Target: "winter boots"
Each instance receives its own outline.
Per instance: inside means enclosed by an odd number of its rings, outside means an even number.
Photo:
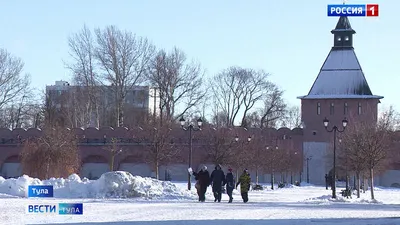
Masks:
[[[216,201],[221,202],[222,197],[222,193],[220,192],[214,192],[214,196],[215,198],[214,202],[218,202]]]

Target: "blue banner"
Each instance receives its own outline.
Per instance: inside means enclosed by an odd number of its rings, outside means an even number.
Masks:
[[[49,185],[32,185],[28,186],[28,197],[53,197],[53,186]]]
[[[349,16],[365,17],[367,13],[366,12],[366,5],[347,5],[344,4],[340,5],[328,5],[327,9],[327,13],[329,17],[332,17]]]
[[[72,214],[75,215],[82,215],[83,213],[83,203],[59,203],[59,215],[68,215]]]

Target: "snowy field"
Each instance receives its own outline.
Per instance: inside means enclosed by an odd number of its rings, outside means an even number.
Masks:
[[[208,191],[206,203],[198,203],[195,191],[186,191],[186,183],[174,183],[157,181],[149,178],[134,177],[123,173],[115,174],[110,173],[95,181],[81,180],[76,176],[72,176],[68,179],[55,179],[42,181],[24,176],[17,179],[9,179],[5,180],[0,177],[0,224],[75,224],[148,225],[218,225],[222,224],[237,225],[262,225],[266,224],[283,225],[293,224],[304,225],[312,224],[331,225],[356,225],[360,224],[371,225],[400,225],[400,189],[375,188],[377,201],[369,201],[369,192],[362,194],[361,199],[343,199],[340,195],[337,200],[330,199],[330,191],[322,187],[308,186],[294,187],[272,190],[254,191],[249,192],[249,203],[241,202],[240,194],[234,189],[234,203],[227,203],[228,197],[224,193],[222,203],[214,203],[210,187]],[[83,203],[83,215],[71,215],[27,214],[26,210],[27,204],[56,204],[61,202],[68,203]],[[50,184],[54,186],[54,198],[48,199],[38,199],[26,198],[26,187],[32,184]]]

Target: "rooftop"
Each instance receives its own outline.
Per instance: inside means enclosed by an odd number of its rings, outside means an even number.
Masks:
[[[355,99],[358,98],[363,98],[380,99],[384,97],[373,95],[365,77],[354,50],[353,47],[345,48],[337,48],[333,47],[330,51],[325,61],[322,66],[318,75],[308,94],[297,98],[302,99],[329,99],[336,98],[334,99],[351,98]],[[335,29],[332,33],[345,31],[348,32],[355,33],[351,26],[347,17],[340,17]]]

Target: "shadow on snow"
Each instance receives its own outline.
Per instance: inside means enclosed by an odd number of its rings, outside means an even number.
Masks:
[[[247,224],[256,225],[317,225],[336,225],[340,223],[342,225],[365,225],[369,224],[380,225],[394,225],[400,223],[400,217],[395,217],[391,218],[377,218],[373,219],[357,218],[341,218],[319,219],[293,219],[253,220],[190,220],[180,220],[158,221],[136,221],[114,222],[93,222],[71,223],[66,224],[73,225],[83,224],[96,225],[103,225],[107,224],[114,225],[175,225],[220,225],[224,224],[235,225],[249,225]]]

